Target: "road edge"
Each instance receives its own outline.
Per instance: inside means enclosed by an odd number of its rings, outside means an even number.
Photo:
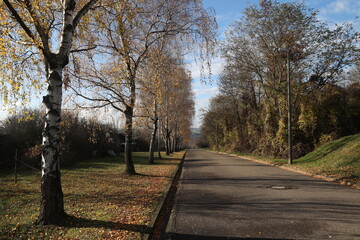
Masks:
[[[276,167],[285,170],[297,173],[315,178],[327,181],[328,182],[332,182],[340,185],[347,186],[351,187],[355,189],[360,190],[360,185],[352,182],[347,181],[343,181],[333,178],[308,172],[294,167],[284,166],[277,164],[260,160],[253,157],[243,156],[241,156],[234,154],[223,152],[207,150],[205,151],[208,151],[223,154],[232,156],[245,159],[251,161],[270,166]]]
[[[176,200],[180,190],[180,185],[179,183],[176,189],[176,192],[174,196],[174,200],[170,213],[169,219],[166,225],[165,232],[163,233],[169,235],[167,239],[171,239],[171,231],[174,227],[176,223],[176,216],[178,212],[178,207],[177,200]],[[184,171],[181,171],[178,181],[179,181],[182,179],[184,179]],[[184,159],[185,161],[185,158]],[[182,166],[183,168],[183,165]]]
[[[154,232],[154,228],[155,224],[159,219],[162,212],[165,211],[166,205],[166,201],[168,201],[171,196],[171,189],[176,182],[177,180],[177,176],[181,174],[182,174],[182,169],[184,160],[188,151],[186,149],[181,159],[181,161],[178,165],[172,180],[170,181],[169,182],[167,187],[166,188],[164,196],[158,204],[156,209],[152,215],[151,219],[150,224],[147,225],[147,228],[150,229],[149,232],[142,235],[141,239],[146,240],[151,240]],[[177,191],[175,195],[176,196],[177,195]]]

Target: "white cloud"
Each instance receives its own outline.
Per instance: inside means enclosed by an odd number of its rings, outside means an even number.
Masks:
[[[226,23],[224,24],[232,23],[237,20],[239,20],[242,16],[243,15],[242,12],[238,12],[238,13],[219,14],[216,15],[216,19],[218,23]]]
[[[207,98],[203,99],[196,99],[195,102],[195,117],[193,123],[193,127],[195,128],[199,128],[201,125],[201,120],[203,112],[203,110],[205,110],[207,109],[209,104],[210,98]]]
[[[206,83],[204,83],[199,80],[195,81],[192,82],[192,87],[193,89],[202,87],[206,86]]]
[[[194,92],[196,97],[199,97],[205,95],[210,97],[214,97],[218,92],[218,86],[215,86],[211,87],[205,87],[193,89],[193,93]]]
[[[208,108],[210,99],[218,94],[218,86],[216,85],[211,86],[203,84],[200,84],[199,82],[195,83],[196,87],[195,89],[193,86],[193,91],[195,94],[195,115],[193,125],[193,127],[197,128],[201,126],[201,119],[203,112],[202,110],[206,110]]]
[[[360,1],[358,0],[338,0],[331,2],[326,8],[328,12],[333,13],[349,13],[358,14],[360,9]]]
[[[329,28],[333,30],[338,26],[336,25],[342,25],[346,23],[352,24],[355,29],[360,29],[360,21],[355,17],[360,15],[360,0],[334,0],[330,1],[326,0],[320,0],[313,2],[314,0],[309,1],[309,3],[312,7],[319,9],[319,13],[318,18],[320,21],[328,23]]]
[[[360,1],[358,0],[336,0],[329,3],[320,9],[320,18],[323,19],[327,19],[333,21],[333,20],[338,21],[338,18],[348,18],[346,19],[352,18],[352,15],[359,15],[360,11]]]
[[[216,83],[218,76],[221,72],[224,64],[224,59],[217,57],[213,59],[211,67],[212,78],[212,82],[204,82],[206,83],[200,81],[200,66],[193,61],[187,65],[188,69],[192,72],[192,78],[195,80],[192,85],[193,91],[195,95],[195,111],[196,111],[194,120],[193,127],[197,128],[201,126],[201,119],[202,113],[201,109],[207,109],[208,107],[210,98],[215,97],[218,92],[218,87]],[[208,76],[208,72],[205,71],[205,76]]]

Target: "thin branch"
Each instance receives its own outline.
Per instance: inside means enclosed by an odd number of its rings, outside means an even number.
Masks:
[[[43,45],[43,51],[45,56],[48,57],[50,54],[49,40],[49,36],[45,33],[44,28],[42,27],[38,17],[34,11],[33,12],[33,8],[29,0],[25,0],[26,8],[30,14],[31,17],[34,23],[35,28],[39,35],[41,39],[41,41]]]
[[[5,4],[13,16],[23,29],[28,36],[35,42],[36,42],[35,36],[33,34],[19,15],[12,5],[8,0],[3,0]],[[43,48],[41,46],[37,46],[41,49]]]
[[[74,29],[76,28],[80,21],[83,16],[95,5],[98,0],[91,0],[86,4],[85,4],[83,8],[78,12],[73,21],[73,25]]]
[[[71,50],[70,53],[74,53],[79,52],[89,51],[94,49],[98,46],[96,46],[92,47],[83,49],[79,49]]]

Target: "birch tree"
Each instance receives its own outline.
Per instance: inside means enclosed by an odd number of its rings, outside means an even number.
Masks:
[[[169,92],[170,96],[167,100],[166,108],[164,112],[164,116],[167,121],[166,125],[168,133],[165,136],[165,142],[168,142],[168,152],[172,153],[180,150],[182,144],[186,142],[189,143],[189,139],[191,134],[191,129],[190,129],[195,112],[194,107],[194,97],[193,93],[191,89],[191,83],[192,79],[190,73],[182,69],[178,69],[176,77],[174,75],[175,83]]]
[[[167,154],[179,149],[179,145],[180,139],[187,138],[181,133],[185,133],[185,128],[190,128],[193,115],[193,95],[191,91],[191,78],[190,73],[186,71],[184,63],[180,53],[174,53],[174,49],[170,51],[169,47],[160,47],[150,53],[148,58],[145,63],[146,64],[142,70],[142,79],[139,81],[141,88],[139,99],[139,107],[142,113],[141,116],[146,116],[151,123],[149,124],[152,131],[149,150],[149,163],[153,163],[154,159],[154,152],[157,130],[159,127],[159,121],[161,121],[163,126],[161,130]]]
[[[168,155],[175,151],[177,143],[179,139],[180,127],[184,125],[180,123],[186,123],[191,122],[194,112],[193,94],[191,90],[191,83],[192,79],[190,73],[187,71],[179,64],[178,66],[174,66],[167,71],[166,78],[166,82],[163,87],[162,99],[162,105],[159,107],[162,124],[162,131],[167,155]],[[190,127],[191,124],[185,125],[186,126]]]
[[[148,54],[149,56],[144,65],[143,70],[142,79],[140,79],[140,83],[142,87],[139,96],[140,100],[140,104],[139,110],[145,118],[145,124],[150,125],[151,133],[149,147],[148,163],[153,165],[154,161],[154,157],[155,145],[157,138],[159,142],[159,129],[158,125],[159,121],[159,107],[162,103],[162,95],[161,88],[165,79],[165,68],[166,64],[164,56],[164,50],[161,44],[158,48],[152,51]],[[150,123],[146,122],[150,121]],[[159,149],[159,143],[158,146]]]
[[[91,60],[94,56],[89,57],[90,63],[85,75],[78,76],[81,81],[80,88],[74,89],[77,95],[94,103],[91,107],[99,107],[111,106],[125,115],[125,133],[126,137],[125,148],[125,157],[126,167],[124,173],[129,174],[137,174],[132,160],[133,122],[137,96],[137,90],[140,86],[138,75],[144,61],[148,56],[149,51],[161,39],[175,39],[183,45],[196,47],[200,51],[194,51],[200,53],[200,59],[207,63],[213,53],[215,41],[215,34],[216,24],[211,12],[204,9],[200,0],[151,0],[147,1],[133,0],[127,0],[122,2],[113,2],[103,9],[102,15],[97,24],[99,36],[98,46],[99,50],[95,58],[108,60],[105,64],[99,64]],[[81,91],[81,88],[87,90],[87,92]]]
[[[43,131],[43,140],[41,184],[41,197],[40,214],[37,222],[44,225],[53,224],[60,224],[66,215],[64,208],[63,195],[61,183],[59,160],[60,128],[62,100],[63,74],[64,68],[68,64],[70,55],[75,37],[76,30],[81,20],[95,4],[97,0],[80,1],[70,0],[55,1],[41,0],[34,1],[26,0],[22,1],[8,0],[2,0],[0,7],[1,29],[2,36],[0,42],[0,55],[6,65],[2,74],[2,84],[3,93],[12,90],[19,92],[28,85],[40,86],[43,82],[47,87],[47,92],[43,99],[43,103],[46,109],[45,124]],[[5,100],[10,96],[5,95]]]

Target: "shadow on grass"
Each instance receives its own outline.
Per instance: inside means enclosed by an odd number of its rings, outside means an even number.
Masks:
[[[343,147],[350,142],[355,141],[358,137],[359,139],[359,135],[350,135],[352,136],[347,136],[334,141],[330,142],[319,147],[318,149],[299,159],[298,160],[299,163],[308,163],[315,162],[324,157]]]
[[[33,223],[19,224],[4,224],[0,226],[0,239],[44,239],[38,237],[46,234],[50,236],[55,235],[59,232],[60,228],[76,229],[87,228],[93,228],[113,230],[118,230],[116,231],[124,230],[132,232],[138,232],[143,235],[144,234],[148,234],[151,230],[148,226],[144,225],[128,224],[117,222],[97,220],[88,219],[75,217],[76,216],[67,215],[66,220],[62,223],[58,225],[41,225],[34,222]],[[57,238],[55,239],[66,239],[64,238]]]
[[[117,222],[98,220],[89,219],[81,218],[70,215],[68,215],[66,221],[62,224],[61,225],[62,227],[75,228],[101,228],[115,230],[126,230],[135,232],[139,232],[144,234],[149,233],[151,229],[148,226],[144,225],[128,224]]]
[[[359,181],[360,179],[360,177],[356,175],[352,175],[348,176],[345,176],[338,179],[340,181]]]
[[[67,163],[62,166],[62,170],[72,170],[88,172],[86,171],[91,168],[95,169],[104,170],[115,167],[120,167],[125,165],[124,154],[120,153],[118,156],[114,157],[92,158],[84,160],[80,160],[72,163]],[[136,165],[177,165],[178,163],[171,162],[173,161],[180,160],[180,158],[170,158],[165,156],[161,159],[155,156],[155,163],[153,164],[148,163],[148,157],[146,153],[142,152],[133,152],[133,161],[136,169]],[[13,169],[8,169],[4,170],[0,169],[0,181],[13,181]],[[19,177],[27,177],[31,176],[36,175],[40,176],[41,172],[40,170],[35,170],[26,168],[18,172]]]
[[[80,161],[71,165],[68,165],[63,168],[66,169],[71,170],[78,169],[85,169],[90,168],[103,169],[107,169],[112,166],[122,166],[125,164],[124,157],[123,153],[122,153],[115,157],[110,157],[96,158]],[[152,165],[148,163],[148,158],[147,156],[140,153],[137,155],[135,152],[133,155],[133,162],[135,166],[138,165]],[[155,158],[155,162],[156,160],[159,165],[165,164],[160,162],[162,161],[156,158]]]
[[[169,176],[157,175],[151,175],[139,173],[137,173],[138,176],[147,177],[156,178],[160,178],[158,177],[163,178],[167,178],[171,179],[173,178]]]
[[[106,168],[110,166],[108,165],[125,165],[124,154],[122,153],[115,157],[94,158],[81,161],[80,161],[70,166],[66,166],[65,168],[68,169],[87,168],[91,167],[92,168]],[[177,164],[166,162],[169,161],[176,160],[180,160],[180,158],[170,158],[166,157],[166,156],[161,159],[157,157],[155,157],[154,161],[156,162],[152,164],[148,162],[148,155],[142,152],[134,152],[133,155],[133,161],[135,165],[175,165]]]

